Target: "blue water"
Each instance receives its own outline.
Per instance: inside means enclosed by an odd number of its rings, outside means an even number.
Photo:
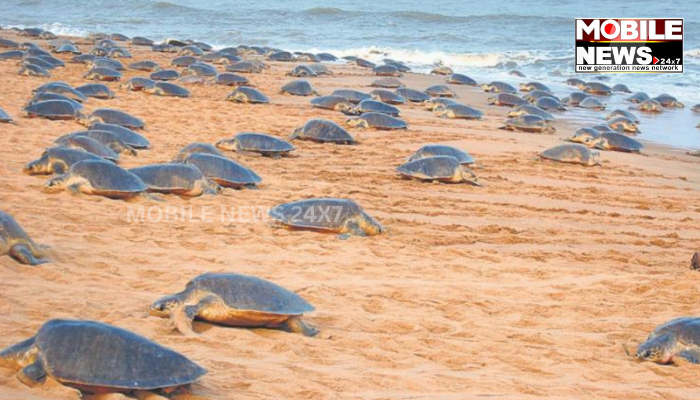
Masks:
[[[506,61],[515,61],[528,78],[547,82],[564,95],[568,88],[560,84],[568,77],[573,76],[574,17],[625,17],[646,18],[681,17],[685,19],[685,74],[609,74],[610,83],[625,83],[634,91],[644,91],[653,96],[667,91],[690,105],[700,103],[700,0],[665,2],[655,0],[610,1],[606,0],[515,0],[476,2],[461,0],[420,1],[396,0],[382,2],[363,0],[339,0],[332,2],[309,0],[285,2],[275,0],[233,1],[228,0],[170,1],[133,0],[0,0],[0,24],[19,27],[40,26],[60,34],[84,35],[97,31],[146,36],[156,40],[172,37],[200,40],[218,46],[249,44],[272,46],[295,51],[327,51],[340,55],[358,55],[377,60],[387,57],[405,61],[419,72],[425,72],[440,62],[481,81],[495,79],[518,83],[524,80],[508,75],[506,69],[496,67]],[[681,147],[700,147],[700,130],[695,128],[700,119],[686,108],[648,119],[645,134],[646,139]],[[625,105],[619,95],[610,100],[612,106]]]

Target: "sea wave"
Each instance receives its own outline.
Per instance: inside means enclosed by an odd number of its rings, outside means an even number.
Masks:
[[[350,13],[350,12],[339,8],[331,7],[314,7],[314,8],[303,10],[301,14],[316,15],[340,15]]]

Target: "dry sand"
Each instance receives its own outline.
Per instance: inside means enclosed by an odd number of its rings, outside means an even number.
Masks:
[[[684,155],[682,151],[649,146],[644,155],[603,152],[603,167],[586,167],[536,161],[536,153],[558,143],[572,128],[558,122],[559,134],[550,136],[496,130],[507,110],[486,105],[487,95],[475,88],[454,86],[461,101],[486,111],[483,122],[443,120],[415,105],[400,107],[411,127],[406,132],[352,131],[363,143],[354,147],[297,142],[296,158],[272,159],[232,153],[228,156],[253,168],[264,180],[260,190],[233,191],[187,200],[169,196],[163,204],[142,199],[131,203],[96,197],[42,193],[45,178],[23,175],[22,165],[38,157],[59,136],[82,128],[75,123],[22,118],[21,109],[34,88],[50,80],[18,76],[16,61],[0,62],[0,105],[18,120],[15,125],[0,124],[0,207],[13,215],[35,240],[53,247],[54,263],[36,267],[22,266],[8,257],[0,257],[0,349],[31,336],[49,318],[77,318],[99,320],[137,332],[185,354],[210,371],[183,399],[348,399],[584,398],[663,399],[697,398],[699,367],[686,364],[676,367],[629,361],[621,346],[639,344],[655,326],[675,317],[696,314],[700,274],[687,268],[698,243],[700,160]],[[123,156],[122,165],[130,167],[169,160],[181,147],[195,141],[212,143],[241,131],[260,131],[283,137],[312,117],[344,122],[343,114],[311,108],[307,98],[277,94],[292,64],[273,63],[270,70],[248,77],[272,98],[272,105],[241,105],[223,101],[231,88],[192,86],[190,99],[163,98],[119,89],[117,83],[107,83],[117,94],[116,100],[89,100],[86,108],[113,107],[144,118],[153,148],[134,157]],[[173,332],[169,321],[147,316],[147,306],[162,295],[181,290],[190,278],[215,270],[250,274],[271,280],[301,294],[318,308],[305,319],[323,332],[314,339],[272,330],[232,329],[196,323],[201,335],[193,339]],[[266,223],[219,222],[220,206],[270,206],[298,199],[321,196],[353,198],[390,230],[383,236],[342,240],[334,235],[273,229]],[[427,143],[447,143],[470,151],[482,165],[476,172],[487,186],[428,184],[396,179],[393,171],[412,151]],[[195,214],[212,205],[214,222],[127,223],[127,209],[140,206],[192,206]],[[78,399],[79,393],[53,382],[32,390],[22,385],[9,369],[0,369],[0,399]],[[363,90],[376,78],[360,67],[331,66],[336,75],[310,79],[323,95],[339,87]],[[55,71],[53,79],[82,85],[85,65],[69,64]],[[419,88],[442,82],[441,77],[410,74],[401,79],[410,87]],[[173,56],[134,48],[135,60],[152,59],[166,65]],[[125,78],[147,74],[129,70]]]

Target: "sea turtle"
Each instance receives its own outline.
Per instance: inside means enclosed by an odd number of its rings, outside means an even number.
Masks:
[[[691,109],[692,112],[696,113],[700,113],[700,104],[695,104],[697,105],[694,105]]]
[[[192,323],[196,319],[223,325],[242,327],[259,327],[279,329],[312,337],[319,332],[302,321],[303,314],[314,310],[313,306],[297,294],[273,283],[256,277],[232,273],[206,273],[195,278],[186,284],[185,290],[176,294],[164,297],[154,302],[150,308],[150,314],[154,316],[172,318],[178,330],[185,334],[193,334]]]
[[[247,73],[261,73],[265,66],[263,63],[257,63],[253,61],[247,60],[242,60],[244,61],[237,62],[233,64],[227,65],[225,69],[230,72]]]
[[[39,28],[23,28],[19,33],[20,36],[33,37],[40,37],[41,33],[45,32],[44,31],[43,29]]]
[[[27,57],[20,63],[21,65],[32,64],[39,67],[43,68],[47,70],[52,70],[56,68],[56,66],[50,62],[44,59],[37,57]]]
[[[308,81],[304,80],[296,80],[286,84],[281,87],[280,92],[289,94],[297,96],[301,96],[320,95],[312,86]]]
[[[377,89],[369,93],[373,100],[381,101],[388,104],[399,105],[407,103],[405,98],[393,92],[387,90]]]
[[[612,95],[612,88],[602,83],[598,82],[588,82],[585,87],[582,88],[583,92],[591,94],[604,95]]]
[[[200,169],[205,177],[224,187],[237,189],[250,188],[255,188],[262,180],[254,171],[236,162],[225,157],[211,154],[200,153],[190,154],[186,159],[184,163],[193,165]]]
[[[109,37],[110,39],[116,41],[129,41],[130,39],[125,35],[118,33],[113,33],[109,35]]]
[[[603,150],[608,150],[624,152],[630,152],[639,153],[644,147],[640,142],[621,133],[601,133],[598,137],[590,139],[589,141],[584,143],[588,146]]]
[[[170,69],[165,69],[167,70],[162,70],[151,73],[149,77],[153,80],[164,81],[176,80],[182,76],[178,71]]]
[[[539,108],[543,109],[547,111],[552,110],[563,111],[567,109],[562,105],[560,101],[553,97],[545,96],[541,97],[534,102],[534,105]]]
[[[571,142],[578,143],[586,144],[587,146],[592,147],[593,140],[599,138],[601,134],[600,132],[591,128],[583,127],[579,128],[566,140]]]
[[[185,68],[199,61],[196,57],[189,55],[185,55],[187,56],[182,56],[173,58],[171,61],[171,65],[175,67],[178,67]]]
[[[107,131],[117,135],[117,137],[130,147],[137,149],[146,149],[150,147],[150,143],[147,138],[136,132],[128,128],[119,125],[104,123],[92,123],[89,128],[90,131],[94,130]]]
[[[188,45],[183,47],[179,50],[178,55],[200,56],[204,54],[204,51],[195,45]]]
[[[436,97],[448,97],[452,98],[457,96],[455,92],[446,85],[433,85],[424,90],[428,95]]]
[[[127,90],[134,91],[141,91],[146,88],[154,87],[157,82],[149,78],[141,77],[135,77],[130,79],[126,82],[119,86]]]
[[[80,54],[82,55],[78,55],[71,58],[70,62],[75,63],[90,65],[97,57],[95,55],[91,54]]]
[[[467,152],[451,146],[443,145],[425,145],[412,154],[407,160],[407,162],[415,161],[423,158],[439,156],[451,156],[458,160],[459,163],[465,165],[470,165],[476,163],[476,160]]]
[[[19,43],[13,41],[8,39],[2,38],[0,38],[0,48],[7,48],[14,49],[19,48]]]
[[[577,106],[581,103],[580,102],[587,98],[592,97],[592,95],[586,93],[580,92],[574,92],[572,93],[571,93],[566,97],[562,99],[562,103],[571,106]]]
[[[68,171],[72,165],[85,160],[94,160],[99,161],[104,159],[86,151],[72,148],[60,147],[53,147],[45,150],[40,158],[27,164],[22,170],[29,175],[41,175],[62,174]]]
[[[168,82],[163,82],[161,81],[150,87],[143,88],[142,92],[160,96],[164,96],[177,97],[185,98],[190,97],[190,92],[185,88],[181,86]]]
[[[155,164],[129,169],[129,172],[139,177],[148,187],[148,191],[160,193],[174,194],[182,196],[193,197],[201,196],[203,194],[215,194],[222,189],[219,185],[210,181],[203,174],[196,166],[188,164],[176,163],[165,163],[163,164]]]
[[[335,55],[328,53],[319,53],[315,55],[323,62],[334,62],[338,61],[338,59]]]
[[[616,132],[616,131],[606,124],[599,124],[589,127],[599,132],[600,133],[604,133],[609,132],[607,133],[612,133]]]
[[[426,109],[430,111],[434,111],[440,107],[444,107],[450,105],[456,105],[461,104],[452,99],[447,98],[435,97],[437,98],[431,98],[425,101],[423,104]]]
[[[219,151],[215,146],[208,143],[194,142],[182,148],[174,158],[172,162],[177,163],[184,163],[189,156],[193,154],[205,154],[216,155],[224,158],[224,154]]]
[[[226,73],[221,73],[217,75],[215,79],[215,83],[219,85],[230,86],[239,86],[250,85],[249,81],[246,77],[233,73],[224,72]]]
[[[350,234],[361,236],[372,236],[384,233],[385,229],[359,206],[355,201],[348,199],[324,198],[315,198],[296,201],[275,206],[270,210],[270,215],[277,223],[286,228],[335,233],[343,235]]]
[[[151,46],[155,43],[153,41],[147,38],[138,36],[136,36],[131,38],[131,44],[137,46]]]
[[[367,60],[360,58],[354,58],[356,59],[350,61],[349,64],[353,64],[360,67],[369,68],[375,68],[376,64]]]
[[[377,76],[394,77],[398,77],[402,76],[401,70],[400,72],[397,67],[390,65],[381,65],[373,68],[372,73]]]
[[[78,102],[84,102],[89,99],[83,94],[79,92],[66,83],[64,82],[51,82],[38,87],[33,92],[37,93],[41,93],[45,92],[61,94],[70,98]]]
[[[81,320],[64,320],[54,319],[44,323],[35,336],[23,341],[0,352],[0,364],[12,368],[21,368],[16,377],[27,386],[33,387],[42,384],[49,377],[64,385],[89,393],[144,391],[175,388],[191,384],[208,372],[179,353],[164,347],[140,335],[100,322]]]
[[[637,92],[632,95],[626,99],[628,101],[632,103],[641,103],[645,101],[650,99],[650,98],[646,93],[642,92]]]
[[[194,75],[186,75],[176,80],[177,83],[187,85],[209,85],[213,83],[206,77],[202,77]]]
[[[523,99],[535,104],[540,98],[547,97],[557,99],[555,100],[560,101],[558,97],[549,92],[538,90],[533,90],[524,95],[523,94]]]
[[[325,109],[339,111],[347,111],[351,109],[352,105],[347,98],[340,96],[331,95],[327,96],[323,96],[314,98],[310,101],[312,107]]]
[[[97,195],[115,199],[127,199],[142,194],[148,187],[140,178],[111,162],[104,160],[85,160],[76,163],[71,166],[68,172],[49,180],[44,187],[44,192],[53,193],[66,189],[74,193],[82,193],[90,195]]]
[[[462,74],[455,73],[446,77],[446,82],[452,84],[464,85],[477,86],[477,82],[473,79],[467,76]]]
[[[458,119],[477,120],[482,118],[483,113],[475,108],[460,104],[450,104],[452,105],[439,106],[434,109],[434,114],[439,117],[454,119]]]
[[[637,123],[641,122],[640,121],[638,117],[629,111],[620,109],[616,109],[608,114],[605,118],[606,120],[610,120],[616,117],[620,116],[625,117]]]
[[[406,179],[413,179],[430,182],[435,181],[449,183],[458,183],[465,182],[480,186],[476,175],[468,168],[460,163],[455,157],[442,155],[420,158],[397,167],[396,171],[402,177]]]
[[[258,153],[264,156],[276,158],[283,156],[288,156],[291,151],[295,150],[294,146],[288,142],[273,136],[265,134],[252,132],[244,132],[238,134],[232,138],[220,140],[216,143],[216,147],[225,150],[240,152],[251,152]]]
[[[602,101],[595,97],[587,97],[582,100],[578,103],[578,107],[598,111],[605,111],[606,105]]]
[[[119,125],[131,129],[142,129],[145,127],[145,123],[140,119],[122,111],[106,108],[95,109],[90,115],[79,118],[78,122],[89,127],[96,123],[101,123]]]
[[[118,154],[126,153],[134,156],[138,155],[135,149],[124,141],[119,135],[109,131],[101,130],[87,130],[85,131],[79,131],[59,137],[56,141],[57,144],[59,140],[75,136],[83,136],[91,138],[106,146]]]
[[[507,115],[509,118],[518,117],[524,115],[536,115],[542,118],[546,121],[552,121],[555,119],[553,115],[544,110],[532,105],[524,104],[508,112]]]
[[[387,77],[379,79],[372,82],[370,86],[374,87],[387,88],[401,88],[406,86],[398,79],[393,77]]]
[[[552,134],[556,132],[555,128],[548,124],[546,120],[538,115],[528,114],[513,118],[507,119],[504,124],[500,129],[537,133],[547,133]]]
[[[230,93],[226,98],[226,100],[240,103],[259,104],[263,104],[271,102],[268,97],[258,90],[250,87],[244,86],[239,86]]]
[[[547,86],[541,83],[537,82],[530,82],[528,83],[523,83],[519,85],[520,91],[528,92],[531,91],[536,90],[540,90],[552,93],[552,90]]]
[[[83,117],[83,116],[79,109],[68,101],[60,100],[48,100],[28,105],[23,109],[27,114],[28,117],[39,117],[54,120],[64,120],[77,119]]]
[[[626,85],[622,84],[617,84],[612,87],[612,91],[614,92],[621,93],[632,93],[631,91]]]
[[[588,166],[600,165],[600,156],[599,152],[589,150],[589,148],[583,145],[577,144],[564,144],[549,149],[542,152],[538,155],[543,159],[546,159],[566,163],[573,163]]]
[[[514,87],[508,83],[497,81],[490,82],[492,83],[482,85],[482,89],[486,92],[498,93],[502,92],[509,93],[516,93],[519,91]]]
[[[100,84],[87,84],[74,88],[78,91],[89,97],[101,99],[111,99],[115,97],[115,93],[110,90],[106,85]]]
[[[177,47],[166,43],[163,43],[159,44],[155,44],[151,46],[151,50],[154,52],[171,53],[177,53],[178,49]]]
[[[295,61],[295,57],[294,56],[291,52],[285,51],[280,51],[272,53],[268,56],[268,60],[272,61],[291,62]]]
[[[390,130],[407,129],[408,125],[404,120],[381,113],[371,112],[357,117],[351,118],[346,121],[346,124],[351,127],[366,128],[371,128],[381,130]]]
[[[127,50],[123,48],[112,48],[107,52],[107,57],[109,57],[113,59],[120,58],[131,58],[133,57],[131,53]]]
[[[90,50],[89,54],[92,54],[98,57],[107,57],[108,53],[109,53],[109,49],[101,46],[95,46]]]
[[[39,59],[44,60],[44,61],[49,63],[54,67],[65,67],[65,63],[61,60],[57,58],[50,56],[38,56]]]
[[[296,129],[294,131],[290,136],[290,140],[306,140],[321,143],[350,144],[356,143],[355,139],[342,127],[334,122],[329,120],[319,119],[313,119],[306,122],[303,126]]]
[[[332,75],[333,73],[328,67],[324,65],[319,62],[314,62],[316,63],[308,64],[307,67],[313,71],[318,75]]]
[[[431,98],[427,93],[415,89],[405,88],[400,88],[395,91],[396,94],[401,96],[410,102],[415,102],[422,103]]]
[[[663,106],[657,101],[653,99],[649,99],[640,103],[636,108],[638,110],[642,112],[653,113],[662,113],[664,110]]]
[[[635,357],[639,360],[655,362],[661,364],[669,364],[676,358],[684,359],[689,362],[695,364],[700,364],[700,318],[696,317],[680,317],[672,320],[656,328],[649,336],[646,341],[637,347]]]
[[[214,77],[219,73],[215,67],[205,63],[197,61],[199,62],[194,63],[190,65],[184,70],[183,74],[188,75],[192,75],[204,77]]]
[[[5,60],[19,60],[23,59],[25,55],[25,51],[15,50],[11,50],[13,51],[8,51],[0,53],[0,61]]]
[[[75,45],[70,43],[66,43],[59,46],[53,49],[52,52],[58,54],[67,54],[65,53],[74,54],[80,54],[82,53]]]
[[[410,72],[411,70],[412,69],[403,63],[392,59],[385,59],[383,60],[386,66],[387,65],[388,65],[396,67],[400,72]]]
[[[41,77],[50,77],[51,73],[46,69],[34,64],[23,63],[17,74],[24,76]]]
[[[35,243],[10,214],[0,211],[0,255],[8,255],[20,263],[28,265],[37,265],[49,262],[44,259],[45,248]],[[0,365],[2,365],[4,352],[0,352]]]
[[[370,99],[362,100],[356,107],[354,107],[350,110],[346,111],[346,113],[351,114],[378,113],[384,114],[397,117],[400,113],[400,111],[397,107],[378,101]]]
[[[608,120],[607,125],[611,127],[614,131],[621,131],[633,133],[635,134],[640,133],[638,123],[624,116],[619,116]]]
[[[296,65],[291,71],[286,74],[287,76],[300,77],[315,77],[319,75],[312,69],[309,66],[305,65]]]
[[[364,100],[371,98],[370,95],[359,91],[346,89],[335,90],[331,95],[336,96],[345,97],[350,103],[357,104]]]
[[[80,149],[105,159],[116,162],[119,158],[119,154],[99,141],[88,136],[74,135],[67,135],[55,140],[56,144],[62,147]]]
[[[441,75],[450,75],[454,74],[454,72],[451,67],[444,66],[440,66],[431,70],[430,74]]]
[[[663,107],[668,108],[683,108],[686,106],[685,105],[677,100],[674,96],[665,93],[653,98],[653,99],[660,103]]]
[[[0,123],[9,123],[13,122],[13,120],[6,111],[4,111],[1,107],[0,109]]]
[[[92,68],[107,68],[118,71],[122,71],[126,70],[123,64],[117,60],[112,59],[108,58],[96,58],[86,64]]]
[[[242,61],[242,58],[238,56],[224,53],[214,52],[199,58],[202,61],[208,61],[218,65],[223,65],[228,66]]]
[[[516,94],[503,92],[497,94],[492,96],[487,99],[488,104],[492,105],[510,107],[515,107],[526,104],[528,102]]]
[[[91,80],[110,81],[117,81],[121,79],[122,75],[119,71],[109,68],[105,67],[97,67],[90,70],[85,74],[84,78]]]

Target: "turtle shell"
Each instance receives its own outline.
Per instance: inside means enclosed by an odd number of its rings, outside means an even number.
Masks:
[[[499,81],[494,81],[486,85],[482,85],[483,91],[498,93],[502,92],[511,93],[516,93],[519,91],[515,87],[507,83]]]
[[[398,79],[393,77],[386,77],[373,81],[371,85],[372,87],[389,88],[401,88],[406,86]]]
[[[488,99],[489,103],[501,106],[512,107],[519,106],[528,102],[516,94],[505,92],[500,92]]]
[[[368,99],[360,102],[358,106],[358,110],[362,113],[368,113],[373,112],[380,113],[392,116],[397,116],[400,114],[400,110],[397,108],[388,104],[374,100]]]
[[[270,212],[270,216],[279,222],[288,226],[296,228],[335,232],[339,232],[344,229],[347,221],[361,215],[372,220],[357,203],[348,199],[321,198],[296,201],[275,206]]]
[[[507,114],[508,117],[514,117],[524,115],[536,115],[542,118],[546,121],[552,121],[555,119],[553,115],[544,110],[532,105],[526,104],[522,104],[524,105],[519,106],[512,111]]]
[[[605,118],[606,120],[610,120],[616,117],[620,116],[625,117],[637,123],[641,122],[640,121],[638,117],[632,113],[626,110],[618,109],[616,109],[608,114]]]
[[[583,89],[584,93],[589,93],[603,95],[608,95],[612,94],[612,88],[602,83],[598,82],[588,82]]]
[[[197,62],[188,66],[184,73],[188,74],[203,77],[211,77],[216,76],[218,72],[215,67],[201,62]]]
[[[611,133],[608,132],[600,134],[600,138],[605,139],[607,145],[602,147],[608,150],[620,151],[625,152],[637,152],[641,151],[645,147],[640,142],[623,134],[617,133]]]
[[[31,175],[44,174],[50,174],[45,168],[51,164],[54,171],[59,168],[59,172],[65,172],[75,164],[81,161],[88,160],[103,161],[100,157],[86,151],[71,148],[59,147],[47,148],[40,158],[26,165],[23,172]]]
[[[370,95],[365,93],[354,90],[344,89],[336,90],[331,95],[336,96],[345,97],[349,101],[354,104],[358,104],[363,100],[369,99]]]
[[[171,80],[175,80],[181,77],[181,75],[178,71],[170,69],[165,69],[167,70],[161,70],[150,74],[150,78],[153,80],[167,81]]]
[[[186,98],[190,96],[190,92],[185,88],[176,84],[161,81],[156,83],[153,87],[144,88],[143,91],[147,93],[150,93],[162,96],[166,96]]]
[[[80,111],[72,104],[68,101],[60,100],[48,100],[28,105],[24,110],[31,117],[40,117],[53,120],[68,119],[74,119],[80,116]]]
[[[232,73],[221,73],[216,76],[215,83],[220,85],[231,86],[236,86],[247,85],[249,84],[249,80],[243,76]]]
[[[44,362],[44,367],[49,375],[64,384],[82,387],[109,388],[125,390],[149,390],[179,386],[192,383],[208,372],[180,354],[137,334],[99,322],[70,320],[50,320],[41,327],[35,338],[35,344]]]
[[[404,177],[422,180],[455,181],[455,175],[461,182],[461,164],[456,158],[449,156],[442,155],[422,158],[407,162],[396,169],[399,174]]]
[[[145,137],[130,129],[119,125],[104,123],[94,123],[90,125],[89,130],[94,130],[107,131],[115,134],[126,144],[134,148],[141,149],[145,149],[150,147],[150,142]]]
[[[137,46],[151,46],[155,43],[153,41],[147,38],[143,37],[136,36],[131,39],[131,44]]]
[[[545,96],[536,100],[534,104],[539,108],[546,110],[563,110],[565,109],[559,100],[553,97]]]
[[[424,92],[415,89],[405,88],[400,88],[395,91],[396,94],[402,96],[407,100],[411,102],[418,102],[422,103],[430,99],[430,95]]]
[[[407,129],[407,124],[404,120],[390,116],[385,114],[374,112],[370,112],[368,113],[362,114],[359,118],[366,121],[371,128],[383,130],[388,130]]]
[[[371,98],[375,100],[384,102],[384,103],[397,105],[406,103],[406,99],[403,97],[393,92],[386,90],[378,89],[370,92]]]
[[[69,175],[86,179],[90,184],[93,189],[94,194],[101,194],[110,197],[121,197],[125,194],[137,193],[145,191],[148,187],[140,178],[115,164],[104,160],[84,160],[75,164],[70,168]]]
[[[206,177],[224,187],[237,188],[241,188],[249,186],[254,187],[263,180],[252,170],[234,161],[224,157],[210,154],[197,153],[188,156],[185,163],[194,165],[201,170]]]
[[[449,104],[444,106],[438,107],[435,110],[436,115],[438,115],[458,119],[467,119],[471,120],[480,119],[483,115],[483,113],[475,108],[460,104]]]
[[[442,97],[456,97],[456,93],[451,89],[445,85],[436,85],[428,87],[425,92],[431,96]]]
[[[195,142],[183,147],[174,158],[172,162],[185,162],[188,157],[192,154],[209,154],[224,157],[223,153],[222,153],[213,145],[207,143]]]
[[[594,97],[587,97],[578,103],[579,107],[588,109],[599,110],[604,110],[606,106],[598,99]]]
[[[141,91],[146,88],[150,88],[155,86],[156,81],[148,78],[142,77],[134,77],[125,82],[122,86],[129,90],[136,91]]]
[[[88,97],[74,89],[65,82],[52,82],[41,86],[34,90],[35,93],[41,93],[46,92],[60,94],[70,98],[75,101],[80,102],[88,101]]]
[[[148,185],[150,191],[165,193],[176,193],[180,192],[184,193],[192,191],[195,187],[198,181],[205,179],[204,175],[196,166],[187,164],[175,163],[167,163],[163,164],[155,164],[129,169],[128,171],[139,177],[142,181]]]
[[[255,104],[262,104],[270,102],[269,98],[264,94],[258,90],[250,87],[244,86],[238,87],[229,94],[226,99],[237,102],[245,102]]]
[[[475,163],[476,161],[471,155],[464,151],[451,146],[441,145],[426,145],[417,150],[417,151],[408,158],[409,162],[428,157],[443,156],[449,156],[455,158],[460,164],[467,165]]]
[[[13,121],[11,117],[1,108],[0,109],[0,122],[5,123],[9,123]]]
[[[92,121],[98,121],[102,123],[118,125],[131,129],[143,129],[145,126],[144,122],[140,119],[118,110],[105,108],[101,108],[93,111],[88,118]]]
[[[177,67],[188,67],[193,64],[199,61],[198,60],[197,58],[191,55],[186,55],[184,56],[177,57],[172,60],[171,61],[171,65]]]
[[[68,135],[70,136],[65,136],[56,140],[55,143],[63,147],[81,149],[100,157],[113,161],[118,160],[119,156],[116,152],[99,141],[88,136],[76,135]]]
[[[617,84],[612,87],[612,91],[614,92],[625,93],[632,93],[630,89],[625,85],[623,84]]]
[[[397,67],[390,65],[379,65],[381,66],[374,67],[372,73],[378,76],[396,77],[401,76],[401,73]]]
[[[90,70],[86,73],[85,78],[88,79],[107,81],[111,81],[120,80],[122,76],[120,72],[114,69],[106,67],[95,67]]]
[[[287,153],[294,150],[294,146],[287,142],[276,137],[266,134],[251,132],[244,132],[236,135],[234,139],[238,146],[238,151],[245,151],[254,152],[267,155],[274,153]]]
[[[355,139],[343,128],[334,122],[329,120],[317,119],[313,119],[308,121],[292,135],[292,138],[297,138],[301,140],[308,140],[321,143],[330,143],[347,144],[354,143]]]
[[[347,98],[340,96],[332,95],[327,96],[323,96],[314,98],[309,102],[313,107],[332,110],[336,110],[338,107],[342,107],[343,109],[347,109],[351,108],[351,104]]]
[[[145,61],[141,61],[130,64],[129,67],[131,69],[149,72],[155,72],[160,70],[161,68],[158,63],[152,61],[146,60]]]
[[[477,82],[473,79],[465,75],[456,73],[450,75],[446,78],[446,82],[448,83],[461,85],[465,85],[476,86]]]
[[[640,103],[642,102],[650,99],[650,96],[643,92],[636,92],[626,99],[628,101],[634,103]]]
[[[101,84],[87,84],[82,86],[74,88],[78,91],[82,93],[86,96],[101,99],[110,99],[114,98],[115,94],[105,85]]]
[[[288,83],[281,87],[281,91],[292,95],[301,96],[308,96],[316,93],[315,91],[309,82],[305,80],[297,80]]]
[[[556,161],[567,163],[573,163],[587,165],[595,165],[599,164],[598,158],[600,153],[591,150],[587,147],[579,144],[564,144],[551,148],[540,153],[540,157]]]

